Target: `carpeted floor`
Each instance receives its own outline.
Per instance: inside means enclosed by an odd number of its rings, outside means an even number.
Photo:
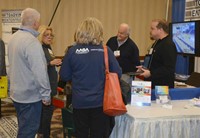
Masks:
[[[1,104],[1,111],[2,117],[0,119],[0,138],[16,138],[17,130],[17,121],[15,109],[13,106],[12,102],[8,99],[2,99]],[[55,108],[52,120],[51,127],[51,138],[63,138],[62,124],[61,109],[59,108]]]
[[[17,119],[15,115],[11,115],[9,116],[5,116],[0,119],[0,138],[16,138],[17,132]]]
[[[62,125],[63,127],[62,122],[61,109],[60,108],[56,108],[54,111],[53,116],[51,123],[51,137],[54,138],[63,138],[63,130],[62,127],[63,129]]]

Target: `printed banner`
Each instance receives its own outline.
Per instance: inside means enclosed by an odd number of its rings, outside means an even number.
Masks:
[[[200,20],[200,0],[186,0],[185,7],[185,21]],[[195,57],[195,63],[194,72],[200,72],[200,57]]]
[[[16,10],[4,10],[0,11],[2,12],[2,40],[4,41],[5,45],[6,53],[5,51],[6,55],[6,67],[8,73],[9,64],[8,62],[7,51],[7,45],[9,41],[11,36],[16,30],[16,29],[20,27],[21,23],[21,14],[22,10],[18,10],[20,9]]]
[[[186,0],[185,7],[185,21],[195,20],[199,20],[200,18],[200,0]]]

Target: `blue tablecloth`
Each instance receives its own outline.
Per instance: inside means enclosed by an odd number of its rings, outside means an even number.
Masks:
[[[195,98],[199,98],[200,96],[200,88],[175,88],[173,89],[169,89],[169,93],[171,100],[178,100],[191,99],[197,97]],[[155,100],[156,99],[155,94],[155,90],[152,90],[152,93],[151,100]]]

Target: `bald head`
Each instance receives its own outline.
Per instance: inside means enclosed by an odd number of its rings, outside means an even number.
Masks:
[[[117,37],[118,41],[122,41],[126,40],[129,36],[130,32],[130,28],[128,24],[124,23],[120,24],[118,31]]]
[[[124,30],[122,31],[127,32],[125,33],[129,35],[130,33],[130,28],[128,24],[124,23],[122,23],[121,25],[120,23],[119,30]]]

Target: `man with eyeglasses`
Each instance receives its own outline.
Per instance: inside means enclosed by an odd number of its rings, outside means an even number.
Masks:
[[[109,46],[114,53],[114,54],[122,69],[122,75],[121,79],[130,84],[131,86],[132,79],[127,73],[131,72],[135,72],[137,70],[136,67],[136,66],[140,65],[139,54],[139,50],[137,46],[134,42],[130,37],[130,28],[128,24],[124,23],[121,23],[118,30],[117,36],[112,37],[108,40],[107,44],[108,48]]]

